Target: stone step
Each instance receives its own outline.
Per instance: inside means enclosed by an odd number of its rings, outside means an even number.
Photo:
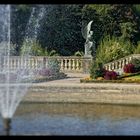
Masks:
[[[129,93],[126,91],[112,90],[108,89],[104,90],[103,89],[93,90],[89,91],[85,89],[84,91],[79,89],[79,91],[77,90],[67,90],[69,89],[61,90],[55,90],[52,89],[50,90],[46,88],[48,90],[40,91],[29,91],[26,95],[22,101],[25,102],[36,102],[43,103],[45,102],[50,103],[48,102],[55,103],[101,103],[118,104],[140,104],[140,92],[137,93],[133,91],[130,91]]]
[[[79,87],[74,86],[76,87],[72,86],[45,86],[47,87],[42,86],[38,86],[36,87],[34,86],[30,88],[29,92],[36,93],[40,92],[43,93],[128,93],[126,94],[131,93],[136,93],[134,94],[140,93],[140,89],[132,88],[132,87],[128,89],[127,88],[117,87],[110,87],[106,86],[108,87],[103,86],[97,87],[99,86],[95,87],[96,86],[92,87],[83,87],[79,86]]]

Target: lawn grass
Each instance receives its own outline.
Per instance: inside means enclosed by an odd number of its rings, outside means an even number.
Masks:
[[[139,75],[131,76],[123,78],[122,79],[128,80],[133,79],[131,80],[136,79],[140,79],[140,73]]]

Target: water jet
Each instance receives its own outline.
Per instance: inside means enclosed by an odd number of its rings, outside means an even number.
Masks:
[[[29,60],[31,52],[31,46],[28,44],[29,45],[25,47],[26,52],[25,50],[23,54],[21,54],[21,62],[23,62],[13,69],[10,68],[12,62],[10,61],[10,57],[14,55],[11,54],[11,5],[0,5],[0,16],[1,14],[0,21],[0,31],[2,35],[0,37],[0,43],[2,43],[2,45],[0,45],[0,80],[1,78],[0,85],[0,112],[3,119],[3,122],[6,135],[10,135],[11,125],[12,118],[19,104],[23,97],[27,92],[27,91],[30,85],[31,87],[32,80],[29,80],[35,76],[32,69],[31,70],[26,68],[25,65],[28,61],[28,64],[30,60]],[[39,6],[39,10],[33,7],[31,13],[27,26],[25,38],[24,41],[28,43],[31,38],[32,39],[37,39],[38,31],[40,27],[39,21],[42,19],[44,14],[45,10],[44,6]],[[38,11],[36,15],[35,11]]]

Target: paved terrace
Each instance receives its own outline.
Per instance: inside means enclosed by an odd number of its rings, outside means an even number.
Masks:
[[[65,102],[70,103],[68,102],[75,103],[100,103],[119,104],[133,104],[140,105],[140,84],[136,84],[112,83],[80,83],[80,79],[89,76],[88,74],[74,73],[67,73],[68,77],[69,78],[58,80],[50,81],[48,82],[34,83],[29,92],[25,97],[23,101],[28,102],[61,102],[59,103]]]

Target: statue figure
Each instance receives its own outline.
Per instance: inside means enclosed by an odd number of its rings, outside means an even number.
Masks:
[[[87,25],[87,26],[82,29],[82,34],[84,38],[85,40],[86,38],[85,47],[85,57],[92,57],[91,53],[93,48],[94,50],[95,48],[95,42],[92,37],[93,33],[93,31],[91,31],[91,25],[93,22],[94,21],[90,21]]]

